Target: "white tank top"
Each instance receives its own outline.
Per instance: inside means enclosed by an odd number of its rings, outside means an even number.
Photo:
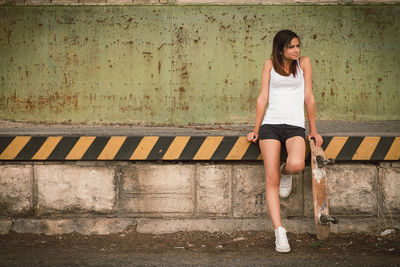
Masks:
[[[298,60],[297,63],[297,74],[295,78],[292,73],[288,76],[283,76],[276,72],[272,66],[270,76],[268,106],[262,124],[286,124],[305,128],[304,109],[304,75],[301,69]]]

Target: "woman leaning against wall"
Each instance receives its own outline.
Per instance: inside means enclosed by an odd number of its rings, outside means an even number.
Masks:
[[[305,130],[304,105],[305,103],[310,131],[308,138],[315,138],[317,147],[322,146],[322,138],[317,132],[315,120],[315,104],[312,88],[312,67],[310,59],[304,56],[300,57],[300,38],[293,32],[289,30],[282,30],[277,33],[273,40],[272,56],[265,61],[262,76],[261,90],[257,100],[255,125],[253,131],[247,135],[247,139],[252,142],[259,140],[259,144],[263,158],[266,177],[266,200],[271,219],[275,228],[276,248],[277,252],[290,252],[290,247],[287,238],[285,229],[282,225],[280,210],[280,202],[279,197],[284,198],[289,196],[292,186],[292,175],[300,172],[304,169],[305,153]],[[285,163],[280,165],[280,153],[283,146],[285,147],[288,155]]]

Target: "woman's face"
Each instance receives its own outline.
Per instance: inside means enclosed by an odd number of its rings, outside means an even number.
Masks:
[[[298,38],[297,39],[296,37],[292,39],[290,44],[286,47],[284,47],[283,54],[283,58],[289,60],[296,60],[299,58],[300,54],[300,44]]]

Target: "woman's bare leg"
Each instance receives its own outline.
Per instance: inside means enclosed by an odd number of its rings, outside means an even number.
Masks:
[[[259,143],[263,158],[266,177],[266,199],[267,205],[270,215],[272,221],[275,229],[282,225],[281,218],[280,209],[279,190],[280,172],[279,174],[280,156],[281,145],[280,141],[272,139],[259,140],[261,141]]]
[[[304,169],[305,159],[305,140],[301,137],[299,136],[295,136],[286,140],[286,148],[288,156],[287,158],[286,165],[284,172],[286,174],[295,174],[299,173]]]

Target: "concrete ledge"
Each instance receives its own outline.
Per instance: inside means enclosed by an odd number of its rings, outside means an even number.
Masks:
[[[1,220],[0,218],[0,234],[6,234],[11,230],[12,224],[13,221],[11,220]]]
[[[379,222],[377,218],[372,217],[370,218],[359,218],[355,219],[355,218],[351,219],[345,218],[339,218],[339,224],[334,225],[333,223],[331,226],[331,232],[336,233],[349,233],[356,232],[354,233],[369,232],[375,232],[378,228],[379,230]]]
[[[254,128],[254,124],[241,125],[208,125],[178,126],[174,127],[168,126],[152,126],[130,125],[121,125],[117,124],[111,125],[91,125],[69,124],[45,124],[26,122],[13,122],[0,119],[0,136],[15,136],[19,135],[42,136],[105,136],[196,136],[230,136],[245,135]],[[356,121],[347,122],[341,121],[318,121],[317,126],[318,132],[323,135],[330,136],[400,136],[400,121],[368,121],[364,122]],[[307,122],[305,129],[309,129]]]
[[[0,221],[0,230],[3,229],[0,233],[5,235],[8,231],[12,230],[19,233],[28,233],[52,235],[58,235],[76,232],[85,235],[104,235],[122,232],[128,228],[136,225],[136,221],[131,218],[78,218],[76,219],[16,219],[11,227],[11,221]]]
[[[0,234],[6,234],[11,230],[20,233],[28,233],[52,235],[60,235],[74,232],[86,235],[104,235],[123,232],[129,229],[135,230],[139,233],[148,233],[155,234],[170,233],[182,231],[191,231],[224,232],[229,233],[237,231],[248,231],[273,230],[272,222],[268,218],[245,219],[206,219],[202,218],[196,219],[146,219],[120,218],[77,218],[73,219],[16,219],[12,225],[12,220],[0,220]],[[380,222],[375,218],[340,218],[340,223],[336,225],[331,225],[331,232],[335,233],[368,232],[375,232],[379,227]],[[298,234],[303,233],[315,234],[315,228],[314,219],[310,218],[295,218],[291,219],[284,219],[283,224],[289,232]],[[389,225],[383,228],[400,228],[400,222],[396,221],[395,225]]]
[[[67,219],[49,219],[51,220],[45,219],[18,219],[14,221],[11,231],[12,230],[19,233],[31,233],[38,234],[57,235],[70,233],[74,232],[75,228],[75,224],[74,224],[73,220]]]
[[[211,162],[191,163],[137,162],[109,162],[98,167],[96,162],[62,163],[41,162],[28,164],[24,163],[8,165],[3,162],[0,166],[0,181],[6,181],[8,177],[14,177],[14,182],[1,183],[0,205],[6,211],[24,201],[26,195],[32,196],[31,208],[32,212],[28,214],[22,209],[14,209],[12,213],[0,214],[0,233],[6,233],[11,230],[22,233],[59,234],[75,232],[83,234],[105,234],[119,232],[131,227],[135,228],[139,232],[210,231],[218,231],[227,232],[239,230],[259,230],[272,228],[265,202],[265,175],[262,163],[219,163]],[[398,162],[386,162],[379,164],[339,164],[327,167],[330,213],[340,219],[340,224],[332,227],[332,231],[341,232],[375,231],[380,228],[400,227],[399,215],[400,199],[398,195],[400,174]],[[314,233],[314,218],[310,169],[306,167],[305,171],[294,177],[292,194],[286,199],[281,200],[282,218],[286,227],[293,233]],[[30,181],[29,186],[14,190],[15,186],[20,181]],[[19,192],[12,199],[5,197],[12,191]],[[24,180],[25,174],[30,178]]]
[[[82,218],[76,220],[76,227],[75,232],[85,235],[105,235],[109,234],[122,232],[131,227],[134,227],[136,224],[136,220],[132,218]]]
[[[196,231],[219,232],[227,232],[256,230],[262,230],[267,229],[269,225],[272,225],[268,219],[180,219],[139,219],[137,226],[137,232],[142,233],[171,233],[181,231]]]

